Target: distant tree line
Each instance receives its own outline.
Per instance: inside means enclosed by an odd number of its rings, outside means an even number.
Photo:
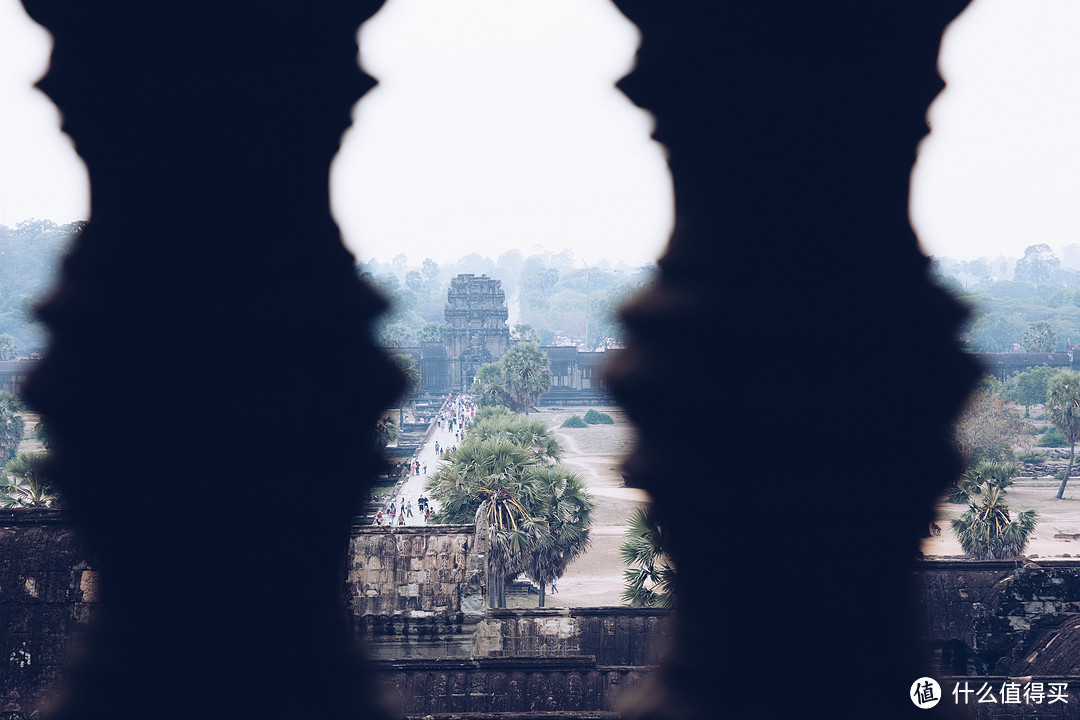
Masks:
[[[386,298],[391,308],[375,325],[376,342],[386,347],[414,346],[425,340],[441,341],[447,292],[452,278],[461,273],[484,274],[500,280],[506,293],[512,321],[531,325],[534,341],[548,345],[565,338],[580,338],[583,333],[588,299],[588,324],[591,343],[603,338],[621,342],[623,332],[616,313],[620,305],[650,282],[656,266],[633,267],[600,259],[589,269],[568,250],[559,253],[539,252],[526,256],[518,250],[511,250],[494,259],[472,253],[442,265],[428,257],[414,264],[402,253],[387,262],[372,260],[358,264],[358,272]],[[59,225],[49,220],[28,220],[11,227],[0,225],[0,337],[0,359],[28,355],[45,347],[45,329],[33,318],[33,306],[46,296],[55,279],[60,258],[86,224],[82,221]]]
[[[43,326],[33,318],[33,306],[47,295],[55,279],[60,258],[86,223],[82,221],[59,225],[49,220],[27,220],[10,227],[0,224],[0,359],[11,359],[29,355],[44,348],[45,336]]]
[[[970,314],[962,330],[970,334],[970,350],[982,352],[1008,352],[1018,348],[1028,352],[1049,352],[1066,349],[1069,344],[1080,344],[1080,243],[1062,248],[1062,260],[1045,243],[1028,246],[1023,257],[1013,260],[1006,258],[960,261],[935,257],[932,267],[937,282],[969,308]]]
[[[604,339],[617,343],[623,340],[623,330],[617,315],[618,308],[651,281],[655,266],[632,267],[601,260],[588,268],[569,251],[558,253],[543,252],[527,256],[517,250],[510,250],[494,260],[475,253],[464,256],[454,263],[441,265],[428,258],[414,266],[403,253],[388,263],[373,260],[359,265],[359,271],[389,302],[391,310],[376,323],[377,342],[384,347],[414,346],[425,340],[441,341],[447,292],[452,278],[461,273],[484,275],[500,280],[507,299],[512,326],[519,325],[528,329],[527,335],[514,338],[546,345],[584,338],[587,304],[589,345],[596,346]]]

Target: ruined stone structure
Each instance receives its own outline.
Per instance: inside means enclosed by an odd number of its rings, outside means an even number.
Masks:
[[[582,352],[575,347],[541,346],[540,350],[548,356],[551,362],[552,388],[538,399],[537,405],[565,405],[610,404],[614,401],[608,391],[603,369],[623,351],[616,349],[611,349],[604,352]]]
[[[11,360],[9,361],[0,361],[0,391],[19,394],[31,371],[38,362],[34,360]]]
[[[445,310],[444,340],[449,360],[449,390],[467,392],[479,367],[497,360],[505,353],[509,345],[508,311],[501,281],[489,278],[485,275],[462,274],[452,279]]]
[[[385,685],[408,712],[460,711],[613,710],[617,694],[646,676],[655,662],[667,630],[667,610],[611,608],[488,610],[483,600],[484,544],[474,542],[473,526],[375,527],[353,523],[341,584],[355,637],[365,644]],[[22,720],[55,691],[65,673],[65,650],[86,633],[100,599],[98,564],[83,541],[54,509],[0,510],[0,715],[6,720]],[[268,578],[263,591],[270,594],[280,591],[273,578]]]
[[[367,645],[381,684],[404,713],[418,716],[430,713],[524,713],[540,711],[611,713],[619,708],[619,696],[642,685],[666,649],[671,619],[668,610],[645,608],[561,608],[485,609],[482,602],[484,551],[474,543],[472,526],[382,528],[353,524],[342,580],[354,634]],[[1019,561],[924,560],[915,569],[918,606],[927,628],[923,641],[934,662],[931,673],[947,691],[957,682],[1002,684],[1012,676],[1070,683],[1069,706],[977,707],[969,716],[983,720],[1068,717],[1080,703],[1080,675],[1075,668],[1080,610],[1080,559],[1051,558]],[[64,675],[64,649],[85,632],[102,595],[96,563],[77,534],[52,510],[0,510],[0,712],[6,720],[24,720]],[[804,599],[790,608],[797,615]]]
[[[669,625],[671,613],[668,609],[609,607],[567,608],[488,609],[473,638],[472,656],[564,656],[589,655],[602,665],[654,666],[662,653]]]
[[[1031,662],[1046,660],[1045,647],[1065,622],[1071,627],[1080,623],[1080,560],[1064,558],[1040,558],[1035,560],[976,561],[960,559],[934,559],[920,562],[915,574],[918,590],[918,606],[926,627],[926,646],[939,675],[1031,675]],[[1058,658],[1055,664],[1044,664],[1040,669],[1042,675],[1079,674],[1073,660]]]
[[[345,592],[347,605],[357,636],[366,640],[371,656],[388,658],[460,656],[469,654],[474,630],[484,615],[485,561],[484,548],[476,546],[473,526],[374,527],[366,525],[354,525],[346,558]]]
[[[620,714],[612,712],[625,707],[627,696],[642,686],[651,673],[651,669],[624,665],[604,667],[591,656],[495,658],[455,658],[375,661],[374,668],[380,675],[380,683],[400,704],[402,712],[412,718],[423,718],[439,713],[445,718],[476,718],[515,720],[560,720],[619,720]],[[552,715],[540,715],[536,713],[559,713]],[[493,716],[481,713],[500,713]]]

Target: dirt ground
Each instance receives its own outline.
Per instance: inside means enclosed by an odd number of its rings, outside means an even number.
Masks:
[[[558,593],[547,595],[546,605],[550,607],[571,607],[620,605],[623,567],[617,551],[625,536],[627,518],[634,509],[648,502],[648,496],[644,491],[624,486],[619,463],[635,442],[633,430],[621,409],[616,407],[595,408],[612,416],[615,425],[592,425],[587,428],[563,429],[559,427],[564,420],[575,414],[583,415],[589,408],[546,408],[530,416],[542,420],[552,428],[564,449],[563,464],[582,475],[596,503],[590,548],[568,568],[566,574],[558,582]],[[510,606],[536,606],[536,596],[525,598],[511,598]]]
[[[36,439],[33,437],[33,433],[39,420],[39,416],[35,413],[25,411],[20,414],[25,422],[23,439],[20,442],[17,450],[23,452],[41,452],[45,450],[44,446]]]
[[[1080,478],[1071,478],[1062,500],[1054,499],[1061,481],[1051,477],[1038,478],[1021,478],[1008,490],[1005,499],[1010,508],[1016,512],[1033,509],[1038,513],[1039,521],[1025,553],[1028,557],[1080,557],[1080,539],[1055,538],[1054,535],[1080,534]],[[949,519],[960,516],[969,506],[944,503],[938,505],[938,524],[941,529],[940,536],[928,538],[923,541],[921,548],[925,556],[963,556],[962,551],[951,530]]]

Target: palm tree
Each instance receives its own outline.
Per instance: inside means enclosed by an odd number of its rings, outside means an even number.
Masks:
[[[485,535],[488,541],[488,593],[489,607],[506,608],[506,585],[509,579],[522,570],[526,551],[537,542],[542,542],[547,535],[547,530],[542,521],[532,517],[524,506],[505,488],[479,488],[475,495],[481,499],[475,518],[478,535]]]
[[[485,498],[480,495],[481,490],[490,491],[500,488],[504,489],[518,502],[528,508],[536,499],[536,489],[527,477],[529,471],[537,465],[537,459],[525,449],[505,439],[474,440],[470,436],[428,480],[428,489],[432,498],[438,501],[440,509],[434,518],[441,523],[474,523],[476,511]]]
[[[1022,339],[1024,349],[1028,352],[1052,352],[1056,349],[1057,343],[1057,338],[1056,333],[1050,323],[1046,321],[1039,321],[1031,324],[1028,330],[1024,332]]]
[[[397,424],[393,421],[392,416],[388,416],[383,417],[376,423],[373,434],[376,446],[380,449],[384,449],[391,443],[397,440],[399,436],[399,430]]]
[[[1012,485],[1020,470],[1014,464],[1010,469],[999,463],[984,463],[977,468],[975,473],[966,476],[964,482],[968,483],[968,495],[973,499],[978,498],[963,515],[951,521],[953,531],[966,555],[975,559],[1001,559],[1015,557],[1022,553],[1038,521],[1037,514],[1032,510],[1019,512],[1015,521],[1011,519],[1010,509],[1004,500],[1007,488]]]
[[[628,533],[619,551],[623,563],[628,568],[624,573],[625,586],[622,596],[623,602],[632,606],[669,607],[675,603],[674,586],[676,572],[664,549],[662,528],[654,520],[648,511],[640,508],[631,513]]]
[[[519,416],[508,411],[496,412],[492,409],[483,410],[469,432],[470,439],[483,440],[497,438],[503,438],[532,451],[541,462],[551,465],[561,459],[563,452],[561,445],[544,422]]]
[[[413,395],[420,387],[422,379],[420,369],[412,355],[401,353],[392,355],[391,359],[396,365],[403,376],[405,381],[405,388],[399,399],[399,424],[403,423],[403,407],[405,400]]]
[[[1080,373],[1069,371],[1062,371],[1048,381],[1045,409],[1047,418],[1062,434],[1070,445],[1069,460],[1062,483],[1056,496],[1057,499],[1062,499],[1074,462],[1076,441],[1080,440]]]
[[[505,607],[505,585],[511,577],[527,568],[529,552],[535,545],[550,542],[548,521],[541,512],[549,488],[536,473],[544,468],[535,452],[501,435],[479,438],[474,425],[468,438],[429,479],[428,488],[431,497],[439,502],[440,510],[434,518],[439,523],[476,523],[477,534],[488,540],[488,562],[489,604],[493,607]]]
[[[947,497],[948,502],[956,504],[971,504],[974,498],[982,493],[984,485],[988,483],[1003,489],[1012,485],[1019,474],[1019,469],[1016,463],[1007,461],[984,461],[973,467],[967,469],[950,491]]]
[[[16,455],[18,446],[23,438],[26,423],[20,414],[24,409],[23,404],[16,396],[8,392],[0,391],[0,463],[5,463]]]
[[[530,407],[540,396],[551,388],[553,380],[548,356],[541,352],[536,343],[521,343],[511,347],[499,360],[505,383],[505,388],[516,410],[522,411],[527,415]]]
[[[510,402],[505,386],[505,380],[499,363],[489,363],[480,367],[474,377],[470,390],[476,401],[477,405],[483,408],[509,407]]]
[[[20,452],[3,467],[3,472],[0,476],[0,506],[7,508],[16,507],[46,507],[52,505],[54,501],[51,485],[47,479],[45,472],[46,453]]]
[[[589,530],[592,523],[591,513],[595,505],[580,476],[561,467],[540,467],[531,474],[542,487],[541,503],[537,513],[545,521],[547,531],[531,545],[526,556],[526,574],[539,585],[539,607],[545,607],[545,583],[553,578],[561,577],[571,563],[585,552],[590,544]]]

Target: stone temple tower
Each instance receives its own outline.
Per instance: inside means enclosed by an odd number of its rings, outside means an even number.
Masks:
[[[508,312],[501,281],[483,275],[461,274],[452,279],[445,308],[445,320],[444,339],[450,364],[450,381],[452,391],[468,391],[479,367],[498,360],[509,346]]]

